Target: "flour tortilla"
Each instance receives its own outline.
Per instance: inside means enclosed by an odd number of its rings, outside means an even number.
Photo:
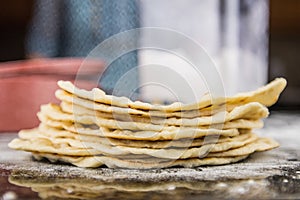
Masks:
[[[144,145],[141,141],[132,146],[130,145],[135,141],[128,141],[126,146],[124,145],[116,145],[110,140],[106,138],[102,138],[97,141],[83,140],[79,137],[76,139],[72,138],[72,134],[68,137],[56,137],[53,135],[51,135],[51,131],[47,132],[47,130],[44,132],[40,131],[37,129],[30,129],[32,130],[20,131],[19,135],[20,139],[25,140],[29,140],[38,141],[39,139],[51,141],[52,144],[63,144],[63,146],[68,146],[73,147],[76,149],[84,149],[82,148],[99,150],[100,154],[109,154],[110,151],[106,151],[106,149],[111,149],[109,150],[117,149],[113,152],[118,152],[117,150],[122,150],[121,154],[113,154],[116,155],[124,155],[129,154],[125,152],[136,154],[144,154],[137,151],[141,150],[143,151],[148,149],[150,153],[149,155],[152,156],[152,151],[155,156],[160,149],[165,149],[164,154],[174,154],[173,151],[177,155],[183,151],[192,151],[196,152],[199,147],[207,144],[206,140],[202,140],[202,143],[198,146],[190,146],[187,142],[185,148],[168,148],[164,147],[160,148],[154,148],[148,144],[148,147],[144,147]],[[255,134],[249,133],[250,134],[245,134],[225,140],[225,142],[220,140],[212,141],[217,143],[210,149],[210,152],[218,152],[227,150],[232,148],[236,148],[252,142],[258,138]],[[180,143],[177,141],[168,141],[169,145],[173,143]],[[120,139],[114,142],[120,143]],[[156,144],[153,141],[152,144]],[[191,143],[193,141],[188,141]]]
[[[216,135],[228,137],[231,137],[239,135],[239,131],[236,129],[219,130],[213,129],[191,129],[193,128],[178,129],[171,131],[163,131],[159,132],[151,131],[136,131],[136,132],[125,130],[110,130],[106,128],[101,127],[96,129],[87,128],[79,124],[73,124],[69,122],[61,121],[56,121],[48,118],[42,115],[38,115],[39,119],[42,121],[41,126],[45,126],[52,127],[59,129],[63,129],[70,132],[79,134],[96,136],[112,138],[120,139],[137,140],[151,140],[149,141],[162,140],[187,139],[193,139],[211,135]]]
[[[88,156],[95,155],[99,154],[99,152],[92,149],[82,148],[78,149],[80,148],[74,149],[76,148],[71,147],[67,144],[52,144],[51,140],[50,140],[43,138],[35,138],[35,140],[25,140],[17,138],[11,141],[8,145],[9,147],[13,149],[26,151],[33,152],[51,153],[63,155],[67,155],[74,156],[74,155],[79,156]]]
[[[252,102],[245,105],[239,106],[235,108],[230,112],[226,112],[224,117],[215,117],[215,119],[211,116],[201,117],[197,117],[192,119],[178,118],[170,118],[150,117],[152,118],[132,115],[121,115],[110,113],[112,114],[97,111],[82,107],[78,105],[61,102],[61,110],[66,113],[81,116],[86,115],[90,116],[94,116],[100,119],[104,118],[107,119],[114,119],[120,121],[125,121],[146,123],[150,123],[159,125],[163,125],[190,126],[207,126],[213,123],[217,124],[220,123],[225,123],[231,121],[237,120],[238,119],[242,119],[255,120],[267,117],[269,113],[267,108],[261,104],[256,102]]]
[[[38,159],[44,157],[54,162],[62,161],[83,167],[97,167],[103,165],[114,168],[120,167],[129,168],[157,168],[175,166],[193,167],[203,165],[210,165],[225,164],[238,161],[257,151],[263,151],[271,149],[279,145],[276,141],[266,138],[259,138],[253,134],[244,139],[239,139],[245,132],[250,131],[235,128],[226,130],[220,130],[211,127],[222,125],[218,119],[225,119],[228,124],[241,126],[243,120],[244,124],[259,120],[268,115],[268,111],[265,107],[275,103],[286,84],[286,79],[280,78],[253,92],[244,93],[225,98],[222,97],[211,99],[209,95],[204,96],[199,102],[192,104],[183,104],[179,102],[168,105],[154,105],[138,101],[134,102],[125,97],[116,97],[108,95],[96,88],[91,91],[82,90],[75,87],[69,82],[60,81],[58,83],[62,90],[56,91],[56,96],[65,103],[72,103],[72,106],[81,106],[84,112],[91,110],[102,111],[101,116],[84,113],[75,116],[74,112],[66,113],[57,105],[50,104],[41,107],[41,111],[38,115],[42,122],[30,137],[20,132],[20,138],[15,139],[8,144],[10,148],[29,151]],[[147,146],[155,141],[165,142],[170,140],[181,141],[195,138],[199,142],[205,136],[221,136],[221,138],[227,138],[226,142],[213,144],[205,138],[199,146],[183,147],[171,146],[167,148],[156,148],[137,146],[147,142]],[[111,138],[117,142],[125,139],[136,142],[135,146],[121,145],[115,145],[89,140],[96,137]],[[121,115],[134,115],[136,122],[129,121]],[[73,138],[75,134],[85,137],[86,141]],[[153,124],[146,120],[152,116],[156,116]],[[110,117],[115,114],[122,116],[119,120]],[[227,139],[232,136],[232,140]],[[164,117],[168,119],[160,119]]]
[[[145,110],[158,110],[170,112],[186,110],[196,110],[210,106],[212,106],[211,102],[216,102],[230,104],[244,104],[250,102],[258,102],[266,106],[271,106],[277,101],[280,94],[286,86],[287,82],[284,78],[277,78],[265,86],[264,86],[254,91],[238,94],[232,97],[224,98],[224,102],[222,98],[212,100],[209,95],[204,96],[199,102],[192,104],[183,104],[179,102],[174,103],[169,105],[154,105],[138,101],[133,102],[129,99],[125,97],[119,97],[108,95],[103,91],[98,88],[94,88],[93,90],[89,91],[75,87],[71,82],[65,81],[59,81],[58,86],[62,89],[77,96],[97,102],[114,106],[127,108],[131,108]]]
[[[222,130],[214,129],[202,129],[194,127],[185,127],[167,126],[167,127],[160,125],[156,125],[144,123],[122,122],[116,122],[115,120],[99,119],[92,116],[76,116],[62,112],[58,106],[51,104],[47,104],[49,105],[41,106],[41,114],[37,115],[45,115],[49,118],[53,120],[60,121],[74,122],[79,123],[77,127],[80,127],[80,124],[91,125],[96,124],[100,128],[118,129],[122,131],[127,130],[133,131],[137,130],[140,132],[147,131],[153,135],[153,132],[163,134],[161,133],[165,133],[166,137],[168,135],[174,135],[174,133],[181,133],[181,131],[193,133],[198,134],[200,133],[209,134],[208,132],[212,132],[216,134],[223,134],[221,133],[231,130],[235,129]],[[99,128],[95,130],[99,132]]]
[[[111,156],[134,155],[144,155],[152,157],[167,159],[182,159],[193,158],[201,156],[207,153],[205,148],[200,147],[184,148],[153,149],[145,148],[139,148],[120,146],[116,147],[114,146],[97,143],[85,142],[81,144],[80,141],[76,141],[69,139],[55,139],[37,138],[33,138],[30,140],[18,139],[14,139],[9,145],[10,147],[15,149],[29,151],[33,152],[52,153],[63,155],[80,156],[102,155]],[[249,151],[251,153],[262,148],[270,148],[269,143],[265,143],[261,140],[257,139],[258,137],[252,133],[249,138],[248,138],[243,141],[236,141],[214,144],[210,150],[209,156],[215,152],[224,151],[225,154],[228,149],[234,148],[239,149],[237,148],[243,149],[240,151],[236,150],[229,155],[234,156],[239,156],[239,154],[244,155]],[[250,147],[247,149],[243,148],[244,145]],[[218,154],[222,154],[222,152]],[[248,145],[253,144],[250,146]]]
[[[224,119],[220,119],[223,117],[217,117],[215,121],[210,117],[205,117],[194,119],[185,120],[181,119],[175,119],[175,118],[164,120],[158,120],[156,124],[149,123],[145,122],[133,121],[117,121],[113,119],[108,119],[93,115],[84,114],[80,115],[76,115],[68,113],[62,111],[60,107],[54,104],[41,105],[41,114],[58,121],[66,121],[80,123],[90,125],[95,124],[100,127],[104,127],[108,128],[126,130],[147,130],[152,131],[173,130],[179,128],[183,129],[187,127],[198,128],[203,128],[200,126],[204,126],[204,128],[216,128],[220,129],[224,127],[223,126]],[[233,121],[241,117],[245,117],[242,119],[251,119],[251,115],[254,119],[267,116],[269,112],[263,108],[260,104],[252,103],[246,106],[242,106],[228,114],[226,116],[225,122]],[[214,121],[216,124],[209,124]],[[253,109],[256,107],[259,109]]]
[[[279,146],[279,143],[274,140],[270,138],[260,138],[253,142],[241,147],[227,151],[214,153],[214,152],[208,154],[209,156],[216,157],[223,157],[238,156],[247,155],[253,153],[257,151],[264,151],[269,150],[275,148]]]
[[[52,141],[58,139],[70,139],[81,142],[82,145],[85,142],[89,142],[107,145],[118,146],[123,146],[141,148],[148,148],[157,149],[173,147],[181,148],[194,147],[200,146],[205,144],[209,144],[210,142],[214,142],[216,141],[205,140],[205,137],[196,139],[165,140],[161,141],[160,140],[156,141],[151,141],[143,140],[145,141],[132,140],[128,140],[109,138],[93,136],[76,134],[76,133],[61,131],[55,131],[57,130],[52,128],[44,129],[41,131],[37,128],[33,128],[35,129],[21,130],[19,133],[19,138],[23,139],[28,140],[35,138],[44,138],[48,139]],[[221,143],[237,141],[243,141],[247,139],[251,136],[252,132],[246,132],[242,134],[234,137],[219,137],[216,142]]]
[[[57,90],[55,93],[56,98],[64,102],[75,105],[79,105],[86,108],[93,110],[96,110],[105,113],[116,113],[122,115],[137,115],[145,117],[153,117],[153,116],[165,118],[169,117],[192,118],[200,116],[211,116],[212,114],[216,114],[216,113],[221,110],[217,107],[216,109],[212,110],[193,110],[182,112],[178,111],[174,112],[168,112],[152,110],[139,110],[131,108],[126,108],[113,106],[101,103],[78,97],[67,92],[62,90]],[[232,106],[228,106],[226,107],[232,109]],[[224,111],[224,109],[222,110],[220,111]]]
[[[109,119],[101,118],[93,116],[85,115],[80,115],[76,116],[71,114],[64,113],[59,106],[58,106],[54,104],[48,104],[46,105],[42,105],[41,108],[41,113],[54,120],[61,121],[77,122],[78,123],[90,125],[95,124],[100,127],[104,127],[114,129],[126,130],[130,130],[137,131],[135,130],[154,131],[161,131],[166,130],[171,131],[179,128],[181,127],[170,126],[158,125],[146,123],[134,122],[129,122],[117,121],[113,119]]]
[[[92,168],[96,168],[105,165],[110,168],[117,168],[140,169],[144,169],[163,168],[175,166],[190,167],[188,168],[206,165],[220,165],[232,163],[237,162],[248,157],[246,156],[231,157],[221,158],[210,158],[198,159],[198,158],[182,160],[178,160],[166,162],[160,162],[146,163],[134,161],[130,163],[130,160],[124,160],[116,158],[102,156],[80,157],[64,156],[46,153],[38,153],[34,152],[33,155],[35,159],[40,160],[46,157],[50,162],[55,162],[59,161],[69,163],[79,167]]]
[[[99,111],[98,116],[106,118],[118,117],[125,118],[131,118],[133,114],[135,117],[150,118],[170,118],[174,117],[184,119],[188,119],[200,117],[206,117],[204,116],[210,117],[214,120],[219,120],[224,118],[226,113],[232,110],[237,106],[242,106],[245,104],[233,105],[226,105],[226,109],[222,109],[222,105],[217,105],[213,107],[206,108],[199,110],[192,110],[180,112],[180,111],[173,112],[169,112],[150,110],[151,111],[145,110],[140,110],[129,108],[125,108],[112,106],[96,102],[78,97],[66,92],[61,90],[57,90],[55,94],[58,99],[62,101],[62,106],[64,107],[68,106],[64,104],[70,104],[75,107],[75,106],[79,106],[87,109],[95,111]],[[269,115],[266,108],[258,108],[258,105],[253,106],[261,110],[259,115],[265,116]],[[215,124],[217,122],[211,121]],[[212,118],[212,115],[216,115]],[[260,103],[255,102],[256,104]],[[66,109],[71,110],[67,108],[66,108]],[[80,110],[77,111],[80,112]],[[237,112],[234,113],[237,114]]]
[[[253,129],[262,128],[264,124],[262,120],[254,120],[236,119],[238,120],[230,121],[229,121],[224,124],[218,124],[214,125],[217,127],[221,127],[225,130],[230,129]],[[40,121],[52,127],[61,128],[63,128],[62,125],[61,121],[58,121],[50,119],[50,118],[43,114],[39,112],[37,115]],[[69,121],[63,121],[64,124],[70,126],[74,125],[75,124],[73,122]],[[199,126],[198,128],[202,129],[206,129],[213,128],[208,125],[206,126]],[[75,123],[76,126],[78,124],[76,123]]]

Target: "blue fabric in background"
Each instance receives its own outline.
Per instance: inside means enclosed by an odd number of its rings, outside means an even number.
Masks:
[[[139,27],[139,7],[137,1],[133,0],[41,0],[36,0],[32,21],[28,33],[26,48],[28,55],[39,55],[45,57],[84,57],[99,44],[106,39],[118,33]],[[138,63],[136,50],[120,57],[111,64],[104,73],[100,81],[100,86],[108,93],[114,92],[115,95],[119,95],[131,96],[132,100],[137,97],[131,93],[138,93],[137,89],[139,82],[138,70],[136,67]],[[122,87],[122,91],[114,90],[116,82],[130,69],[130,79],[121,82],[126,85]]]

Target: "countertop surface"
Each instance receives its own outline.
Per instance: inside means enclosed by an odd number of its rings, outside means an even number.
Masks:
[[[17,137],[16,133],[0,133],[0,185],[0,199],[37,199],[41,198],[52,199],[113,199],[117,198],[130,199],[179,199],[220,198],[252,199],[256,198],[265,199],[300,199],[300,112],[271,112],[270,117],[265,120],[265,128],[254,131],[262,136],[271,137],[275,139],[280,143],[280,147],[270,151],[257,153],[252,155],[244,161],[229,165],[201,167],[191,169],[179,168],[144,170],[111,169],[105,168],[85,169],[63,164],[51,164],[47,162],[33,161],[29,153],[11,150],[6,145],[12,138]]]

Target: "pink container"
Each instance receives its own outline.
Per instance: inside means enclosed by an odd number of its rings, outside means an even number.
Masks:
[[[63,58],[59,59],[39,59],[20,61],[16,61],[0,63],[0,132],[17,131],[21,129],[36,127],[39,123],[36,114],[39,110],[41,104],[52,102],[56,103],[60,102],[55,97],[54,93],[57,88],[58,90],[57,81],[60,80],[68,80],[74,82],[77,72],[83,61],[83,59],[75,58]],[[85,63],[85,70],[83,74],[87,76],[99,73],[103,68],[103,62],[98,61],[94,61],[87,64]],[[95,83],[84,80],[80,81],[76,81],[76,84],[84,88],[88,89],[95,87]]]

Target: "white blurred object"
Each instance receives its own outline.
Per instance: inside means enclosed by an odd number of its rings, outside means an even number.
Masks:
[[[214,57],[223,79],[225,88],[227,95],[233,95],[239,92],[241,92],[255,89],[263,85],[267,82],[268,74],[268,14],[268,0],[222,0],[220,6],[221,10],[220,14],[221,18],[221,30],[220,35],[222,43],[220,53]]]
[[[17,194],[13,191],[8,191],[3,194],[1,199],[6,200],[14,200],[18,199],[18,198]]]
[[[171,29],[187,36],[199,44],[205,49],[216,64],[222,78],[226,95],[232,95],[236,93],[251,90],[263,85],[267,82],[268,60],[268,0],[171,0],[145,0],[140,1],[141,7],[141,22],[142,27],[158,27]],[[189,63],[180,58],[162,51],[148,50],[140,50],[139,55],[140,65],[160,65],[167,66],[187,79],[188,84],[192,87],[189,92],[181,83],[183,81],[174,75],[161,73],[152,67],[144,67],[140,69],[141,79],[141,85],[148,85],[140,89],[143,97],[148,100],[154,100],[159,99],[173,101],[193,102],[200,98],[204,93],[208,91],[205,85],[205,77],[196,76],[192,68]],[[176,49],[180,49],[181,45],[175,41],[161,41]],[[141,31],[141,43],[151,39],[151,35],[147,35],[147,32]],[[156,81],[164,83],[164,87],[148,84],[152,81]],[[166,91],[167,86],[172,86],[174,92]],[[188,54],[182,49],[182,55]]]
[[[162,51],[150,50],[143,50],[139,52],[140,62],[144,64],[138,67],[141,72],[140,77],[142,81],[141,86],[141,91],[143,95],[143,98],[152,101],[158,101],[162,100],[170,102],[176,101],[187,102],[193,102],[201,98],[207,90],[202,76],[198,74],[191,64],[186,61],[178,56],[167,52]]]

